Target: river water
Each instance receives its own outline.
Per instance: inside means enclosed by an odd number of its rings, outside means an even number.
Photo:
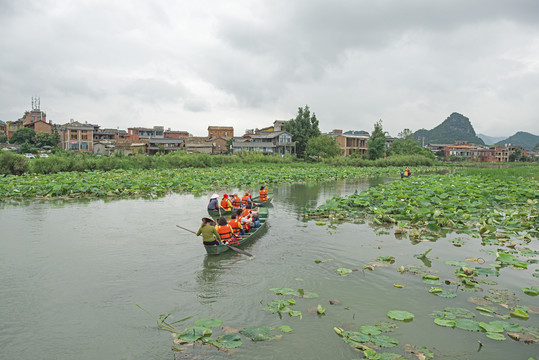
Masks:
[[[269,219],[264,234],[244,249],[255,255],[254,260],[230,251],[219,256],[207,256],[198,238],[174,225],[197,230],[208,200],[208,196],[174,195],[153,199],[139,199],[41,202],[33,201],[21,204],[0,204],[0,358],[5,359],[241,359],[354,359],[362,356],[335,334],[333,328],[338,327],[357,331],[359,326],[388,320],[387,310],[408,310],[416,315],[412,322],[398,324],[399,328],[389,334],[399,339],[400,345],[387,351],[400,353],[411,359],[416,357],[403,351],[403,344],[426,345],[445,359],[526,359],[539,353],[539,347],[510,340],[497,341],[486,338],[482,333],[440,327],[434,324],[430,313],[453,305],[473,310],[477,306],[467,301],[468,296],[484,296],[488,287],[481,293],[459,292],[457,298],[447,299],[433,296],[418,276],[400,274],[396,270],[399,265],[425,265],[412,255],[431,249],[432,269],[438,270],[441,278],[453,278],[454,267],[443,264],[444,260],[463,260],[468,256],[481,256],[492,264],[495,257],[484,253],[478,239],[454,234],[433,242],[412,243],[406,239],[396,240],[392,230],[381,232],[366,224],[341,224],[335,230],[302,219],[302,207],[319,205],[335,194],[350,194],[378,184],[385,179],[371,179],[324,184],[297,184],[276,187]],[[138,304],[155,316],[175,310],[170,319],[193,318],[177,325],[181,329],[192,326],[195,319],[206,317],[221,319],[224,326],[239,329],[248,326],[290,326],[294,329],[279,340],[254,343],[243,336],[243,345],[230,355],[209,346],[197,345],[180,353],[171,352],[172,334],[157,329],[155,321],[135,305]],[[321,295],[314,299],[297,298],[293,309],[302,311],[302,318],[276,315],[262,310],[263,305],[279,297],[268,289],[277,287],[301,288]],[[522,300],[523,305],[538,306],[538,299],[523,294],[519,287],[537,285],[533,265],[527,270],[502,269],[496,288],[513,290]],[[392,255],[397,263],[369,271],[361,268],[378,257]],[[529,321],[509,320],[524,325],[538,326],[537,315],[531,315]],[[336,268],[360,269],[347,276],[338,276]],[[465,239],[465,245],[457,249],[450,240],[459,237]],[[317,316],[315,308],[319,304],[326,308],[326,316]],[[397,282],[405,286],[401,289],[392,286]],[[338,304],[330,305],[330,299],[338,299]],[[478,353],[478,340],[484,345]],[[488,323],[491,318],[477,318]],[[316,259],[329,261],[316,263]]]

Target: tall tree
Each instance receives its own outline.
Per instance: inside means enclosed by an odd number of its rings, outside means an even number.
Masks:
[[[386,140],[386,133],[383,131],[382,120],[380,120],[374,124],[374,130],[371,135],[370,139],[368,141],[368,147],[366,155],[368,159],[373,160],[384,157],[385,152]]]
[[[306,152],[308,156],[315,156],[319,158],[323,158],[334,157],[338,155],[342,155],[343,151],[338,145],[336,140],[333,136],[327,135],[325,136],[321,135],[319,136],[310,138],[307,143]]]
[[[26,142],[30,142],[29,143],[33,142],[34,138],[36,134],[34,130],[29,128],[22,128],[14,132],[10,139],[10,143],[13,144],[22,144]]]
[[[284,130],[292,134],[292,140],[296,142],[296,154],[301,157],[305,155],[308,139],[321,135],[319,128],[319,123],[314,112],[311,116],[311,112],[307,104],[304,108],[298,108],[298,114],[295,119],[292,119],[285,123]]]
[[[409,129],[405,129],[398,134],[399,139],[395,140],[390,147],[386,152],[388,156],[395,155],[422,155],[431,159],[435,159],[435,155],[429,150],[422,147],[418,142],[414,140],[414,135]]]

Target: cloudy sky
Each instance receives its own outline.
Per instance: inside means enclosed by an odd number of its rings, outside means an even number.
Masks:
[[[244,0],[234,1],[148,0],[118,1],[86,0],[0,0],[0,121],[14,121],[31,108],[31,96],[40,96],[42,109],[54,123],[66,123],[70,118],[110,128],[160,125],[202,136],[207,134],[207,125],[234,126],[236,135],[249,128],[269,126],[274,120],[295,118],[298,108],[308,105],[318,118],[322,132],[334,129],[371,131],[375,122],[382,118],[384,129],[394,136],[405,128],[413,130],[433,128],[455,111],[469,117],[476,131],[491,136],[513,135],[516,131],[539,132],[539,0],[370,0],[323,1],[319,0]]]

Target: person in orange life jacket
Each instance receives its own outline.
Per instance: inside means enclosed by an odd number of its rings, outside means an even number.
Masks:
[[[248,233],[250,230],[250,224],[248,220],[249,219],[244,219],[243,215],[243,210],[241,209],[237,209],[236,212],[237,219],[240,221],[240,225],[241,224],[244,231],[244,233]]]
[[[259,193],[260,194],[259,199],[261,201],[267,201],[268,199],[267,195],[268,193],[268,189],[263,186],[261,186]]]
[[[241,207],[245,207],[247,204],[252,203],[252,199],[249,190],[246,190],[243,197],[242,196],[241,203]]]
[[[213,210],[217,211],[219,208],[219,204],[218,199],[219,195],[215,193],[211,196],[211,197],[210,201],[207,207],[208,210]]]
[[[234,193],[231,200],[233,208],[240,208],[241,204],[241,200],[237,194],[238,193]]]
[[[240,218],[239,220],[236,214],[232,214],[231,216],[231,220],[228,223],[232,228],[234,235],[235,236],[244,235],[245,233],[242,226]]]
[[[252,205],[251,204],[247,204],[247,205],[244,209],[242,215],[244,220],[245,219],[249,222],[251,227],[258,227],[260,226],[260,222],[258,219],[258,213],[257,211],[252,209]]]
[[[226,243],[233,239],[234,236],[232,227],[229,225],[224,217],[220,217],[218,221],[218,228],[217,230],[220,237],[223,242]]]
[[[202,220],[202,224],[198,231],[195,235],[200,236],[202,233],[203,241],[204,246],[219,245],[221,239],[219,234],[217,230],[213,225],[214,224],[213,219],[205,217]]]
[[[225,195],[224,193],[223,198],[220,203],[221,208],[225,211],[230,211],[232,208],[232,204],[226,193]]]

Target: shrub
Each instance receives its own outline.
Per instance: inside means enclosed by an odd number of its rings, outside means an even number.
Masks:
[[[0,174],[5,175],[20,175],[24,174],[27,170],[28,166],[28,162],[24,156],[15,153],[11,151],[0,151]]]

